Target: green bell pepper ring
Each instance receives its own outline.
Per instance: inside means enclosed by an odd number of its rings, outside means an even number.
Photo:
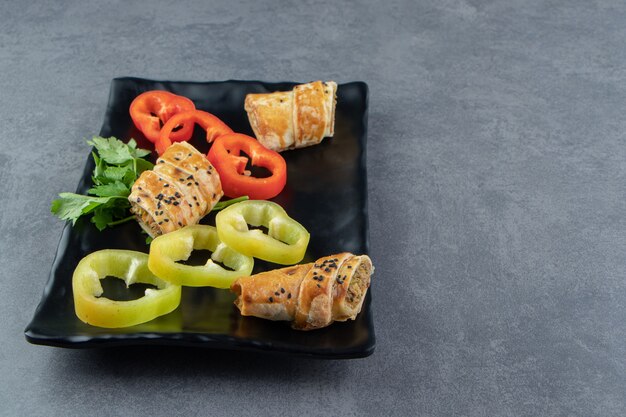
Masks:
[[[303,258],[309,242],[310,235],[304,227],[289,216],[281,206],[273,202],[262,200],[250,200],[233,204],[216,215],[216,224],[219,237],[224,243],[240,253],[278,264],[288,265],[300,262]],[[250,229],[249,225],[256,227],[262,226],[268,229],[267,235],[258,229]]]
[[[73,274],[72,283],[75,311],[80,320],[94,326],[109,328],[127,327],[147,322],[155,318],[169,313],[177,308],[180,303],[181,295],[181,287],[169,283],[155,276],[148,268],[148,254],[127,250],[106,249],[89,254],[80,261]],[[129,301],[116,301],[101,296],[103,291],[100,279],[111,276],[124,280],[128,286],[134,283],[142,283],[154,285],[158,289],[147,289],[144,296],[138,299]]]
[[[205,225],[191,225],[158,237],[151,242],[148,266],[155,275],[173,284],[194,287],[209,286],[226,289],[238,278],[250,275],[254,265],[253,259],[235,251],[220,241],[216,227]],[[203,249],[213,251],[211,257],[205,265],[195,266],[181,264],[176,261],[187,260],[194,249]],[[214,262],[220,262],[233,270],[228,270]]]

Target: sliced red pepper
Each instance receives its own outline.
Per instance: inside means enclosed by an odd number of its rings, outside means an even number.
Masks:
[[[286,184],[287,174],[286,162],[279,153],[268,149],[252,137],[237,132],[217,137],[208,154],[208,158],[219,174],[225,196],[233,198],[246,195],[252,200],[263,200],[272,198],[279,194]],[[271,172],[271,176],[263,178],[254,177],[246,174],[245,170],[248,158],[240,155],[243,151],[250,159],[251,165],[265,168]]]
[[[174,128],[179,125],[187,126],[189,125],[193,128],[194,123],[200,125],[206,132],[206,136],[207,142],[211,143],[219,136],[234,132],[226,124],[213,114],[199,110],[194,110],[188,112],[180,113],[173,116],[162,128],[159,139],[156,143],[156,148],[159,156],[176,140],[174,136],[177,132],[173,132]]]
[[[162,127],[165,124],[175,115],[184,112],[195,110],[195,104],[189,99],[166,91],[152,90],[143,93],[136,97],[131,104],[130,109],[130,115],[135,125],[144,135],[151,142],[156,143],[159,139]],[[193,133],[193,124],[189,123],[182,124],[178,123],[172,127],[172,131],[177,126],[182,126],[178,131],[171,132],[170,139],[176,141],[184,141],[189,140]]]

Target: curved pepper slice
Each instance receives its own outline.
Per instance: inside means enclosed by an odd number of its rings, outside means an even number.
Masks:
[[[219,174],[224,194],[229,197],[234,198],[246,195],[252,199],[263,200],[272,198],[279,194],[285,186],[287,178],[287,168],[285,160],[279,153],[265,148],[260,142],[249,136],[237,133],[232,133],[216,139],[208,154],[208,158]],[[249,157],[252,165],[265,168],[270,171],[271,176],[263,178],[246,175],[246,164],[248,159],[240,154],[244,152]]]
[[[143,323],[170,312],[176,309],[180,303],[181,295],[181,287],[168,283],[155,276],[148,268],[148,255],[140,252],[108,249],[98,251],[88,255],[80,261],[74,272],[72,282],[75,311],[81,321],[99,327],[114,328],[127,327]],[[116,301],[101,296],[103,291],[100,279],[109,276],[113,276],[124,280],[128,286],[136,282],[154,285],[158,289],[147,289],[144,296],[138,299],[129,301]]]
[[[287,265],[297,263],[303,259],[309,241],[310,235],[304,227],[289,216],[282,207],[275,203],[269,201],[249,200],[231,205],[217,214],[216,223],[218,233],[220,240],[238,252],[274,263]],[[258,229],[250,230],[249,225],[256,227],[262,226],[268,229],[267,235]]]
[[[135,125],[144,135],[151,142],[156,143],[159,139],[162,128],[173,116],[180,113],[195,110],[195,105],[190,99],[165,91],[153,90],[142,93],[134,99],[130,106],[130,115]],[[187,141],[193,135],[193,123],[177,123],[172,126],[172,130],[178,126],[183,126],[178,130],[170,133],[171,140],[176,141]]]
[[[215,227],[206,225],[192,225],[158,237],[151,242],[149,259],[148,264],[151,271],[156,275],[172,284],[195,287],[210,286],[223,289],[228,288],[237,278],[250,275],[254,265],[253,259],[235,251],[220,241]],[[213,252],[210,258],[205,265],[199,266],[184,265],[176,262],[188,259],[194,249],[200,249],[209,250]],[[228,270],[214,262],[220,262],[233,270]]]
[[[212,143],[217,137],[234,132],[231,128],[213,114],[199,110],[195,110],[177,114],[167,121],[161,130],[159,139],[156,143],[156,150],[160,156],[176,139],[174,135],[178,132],[173,132],[174,127],[181,125],[193,127],[194,123],[202,127],[206,132],[206,136],[207,142]]]

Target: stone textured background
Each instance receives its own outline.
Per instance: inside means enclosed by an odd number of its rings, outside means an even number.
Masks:
[[[122,1],[1,2],[0,9],[0,185],[1,284],[0,414],[5,416],[206,415],[258,416],[279,414],[288,403],[286,415],[555,416],[617,416],[626,414],[626,25],[626,5],[619,1],[501,1],[453,0],[369,2],[258,1],[168,2],[143,3]],[[75,351],[29,345],[22,334],[41,296],[63,224],[47,212],[57,192],[74,190],[87,155],[82,139],[100,131],[111,79],[118,76],[204,81],[229,79],[366,81],[371,91],[368,153],[371,251],[377,270],[372,290],[378,349],[371,358],[349,361],[320,361],[189,349],[127,349]]]

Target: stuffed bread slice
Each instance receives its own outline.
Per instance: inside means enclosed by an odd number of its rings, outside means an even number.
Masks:
[[[370,258],[366,255],[357,256],[350,253],[341,253],[319,259],[315,262],[265,272],[247,277],[240,278],[231,285],[231,291],[237,295],[235,303],[242,315],[263,318],[271,320],[290,321],[294,329],[303,330],[311,330],[325,327],[336,321],[354,320],[361,310],[369,286],[372,273],[374,269]]]
[[[219,176],[206,157],[189,144],[185,142],[176,142],[170,146],[158,160],[153,170],[144,171],[133,185],[129,198],[131,205],[131,210],[140,225],[150,236],[155,237],[181,228],[188,225],[196,224],[210,211],[223,195]]]
[[[291,91],[262,94],[250,94],[246,96],[244,107],[248,115],[249,121],[257,139],[266,147],[279,152],[290,149],[306,147],[320,143],[324,137],[332,137],[334,133],[336,94],[337,84],[331,81],[327,82],[317,81],[295,86]]]

